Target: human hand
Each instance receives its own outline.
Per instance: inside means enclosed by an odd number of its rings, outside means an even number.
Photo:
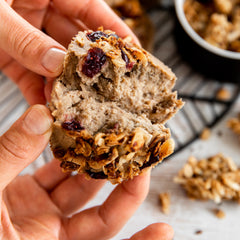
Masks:
[[[135,42],[138,41],[129,28],[113,12],[103,0],[69,0],[65,1],[59,0],[0,0],[0,17],[1,21],[0,28],[0,69],[18,85],[29,104],[34,104],[38,103],[45,104],[46,100],[44,93],[44,81],[46,77],[50,82],[46,89],[46,97],[50,96],[50,86],[52,78],[56,77],[61,73],[63,60],[65,53],[65,48],[76,33],[81,30],[90,29],[96,30],[100,26],[117,32],[120,36],[124,37],[128,35],[132,36]]]
[[[150,173],[136,177],[132,180],[124,182],[117,186],[102,205],[94,207],[78,212],[89,200],[93,198],[98,191],[104,184],[106,180],[86,180],[84,175],[80,175],[72,176],[61,171],[58,160],[54,160],[36,171],[33,176],[28,175],[16,177],[24,168],[36,159],[48,143],[51,132],[52,119],[49,110],[45,107],[41,105],[35,105],[28,110],[0,139],[0,192],[1,199],[0,210],[1,215],[0,236],[1,239],[14,240],[22,239],[27,240],[33,239],[44,240],[65,240],[82,239],[86,240],[93,239],[95,240],[108,239],[115,235],[123,226],[142,202],[148,193]],[[172,239],[173,233],[172,229],[166,224],[160,223],[156,223],[139,232],[129,239],[134,240],[168,240]]]

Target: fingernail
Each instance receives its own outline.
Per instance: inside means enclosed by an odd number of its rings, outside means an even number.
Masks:
[[[42,64],[46,70],[47,69],[50,72],[54,73],[59,74],[61,73],[64,57],[66,53],[62,50],[57,48],[52,48],[47,51],[42,60]]]
[[[24,126],[27,131],[32,134],[38,135],[42,135],[48,131],[50,130],[53,120],[47,112],[47,108],[42,105],[35,105],[30,109],[24,119]]]

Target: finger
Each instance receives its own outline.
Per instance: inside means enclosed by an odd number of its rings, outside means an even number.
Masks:
[[[12,81],[16,83],[27,101],[30,105],[37,104],[44,104],[46,103],[46,99],[44,93],[44,82],[43,77],[32,72],[23,67],[17,62],[14,60],[7,63],[2,69],[2,70]],[[1,55],[1,50],[0,53]]]
[[[64,46],[67,47],[73,37],[80,31],[86,30],[87,28],[84,24],[79,21],[74,20],[67,17],[66,17],[51,7],[50,6],[46,15],[43,23],[43,27],[47,34]]]
[[[103,0],[83,0],[79,1],[71,0],[66,1],[58,0],[53,0],[54,5],[64,14],[72,18],[80,19],[88,28],[95,30],[100,26],[102,26],[106,29],[114,30],[118,35],[122,37],[131,36],[136,43],[140,43],[137,38],[130,29],[111,9]]]
[[[65,223],[66,231],[70,239],[78,239],[78,235],[79,236],[86,240],[95,239],[101,240],[110,238],[116,234],[123,226],[129,219],[143,201],[147,195],[149,188],[150,176],[149,172],[145,174],[137,177],[136,177],[117,186],[107,199],[101,206],[94,207],[83,211],[75,215]],[[94,226],[94,231],[92,230],[92,226]]]
[[[0,28],[0,48],[1,48],[19,62],[23,64],[27,68],[37,73],[45,76],[54,77],[60,74],[62,70],[62,65],[65,53],[64,51],[64,47],[48,36],[39,30],[35,28],[31,25],[14,11],[5,1],[0,1],[0,17],[1,21]]]
[[[53,159],[53,160],[42,167],[35,172],[33,176],[40,186],[49,191],[53,190],[55,187],[71,175],[68,173],[63,173],[63,172],[60,167],[60,161],[56,159]]]
[[[55,203],[65,216],[67,216],[71,215],[76,212],[80,209],[89,201],[95,196],[98,191],[102,188],[106,181],[102,180],[88,179],[87,180],[84,174],[80,174],[82,175],[77,175],[70,177],[55,188],[51,194],[52,201]]]
[[[23,169],[37,158],[46,146],[49,140],[51,132],[52,118],[49,111],[45,106],[41,105],[36,105],[29,108],[12,126],[4,135],[0,137],[0,190],[3,190],[9,182],[15,178]]]
[[[129,240],[172,240],[174,235],[174,231],[173,231],[172,227],[167,224],[163,223],[154,223],[156,224],[152,224],[140,231],[132,236]]]
[[[49,103],[51,99],[51,94],[53,85],[53,81],[55,80],[50,80],[52,81],[47,81],[46,85],[45,86],[44,93],[46,98]]]

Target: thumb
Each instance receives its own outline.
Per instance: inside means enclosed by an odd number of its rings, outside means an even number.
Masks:
[[[0,137],[0,190],[3,190],[24,168],[32,162],[39,156],[46,146],[49,140],[51,132],[52,118],[49,111],[45,106],[41,105],[36,105],[29,108],[12,126],[5,134]]]
[[[0,1],[0,17],[1,21],[0,28],[0,48],[2,49],[11,56],[27,68],[41,75],[48,77],[55,77],[61,73],[62,69],[62,65],[65,54],[65,48],[57,42],[45,34],[41,31],[37,29],[30,24],[19,15],[4,1]]]

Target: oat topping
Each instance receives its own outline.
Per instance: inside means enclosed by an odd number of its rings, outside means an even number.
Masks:
[[[240,0],[214,0],[210,1],[190,0],[186,0],[184,4],[184,11],[187,19],[190,24],[195,31],[203,38],[208,42],[213,45],[219,48],[232,51],[240,52]]]
[[[183,186],[187,193],[188,197],[196,199],[207,200],[212,200],[216,203],[220,203],[224,200],[230,200],[239,201],[240,197],[240,170],[233,161],[232,159],[221,154],[217,154],[217,155],[204,159],[198,161],[195,157],[191,156],[188,161],[179,172],[177,176],[174,178],[174,182],[179,184]]]

